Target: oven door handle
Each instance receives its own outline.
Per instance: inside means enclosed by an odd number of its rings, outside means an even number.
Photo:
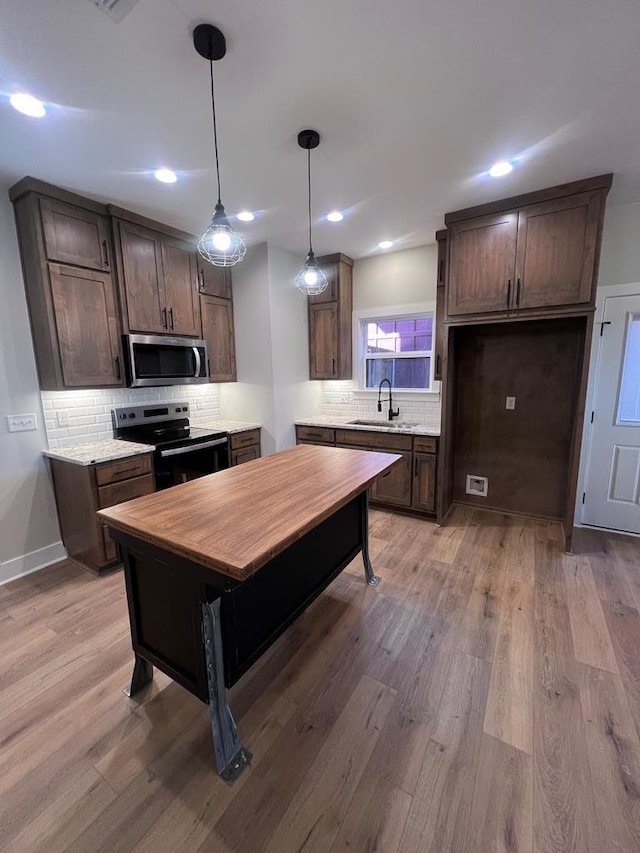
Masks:
[[[198,378],[200,376],[201,366],[201,358],[200,353],[198,347],[193,346],[193,351],[195,359],[195,367],[194,378]]]
[[[165,458],[173,456],[186,454],[192,452],[203,449],[211,448],[216,446],[220,446],[224,444],[228,444],[228,439],[226,438],[219,439],[193,444],[183,447],[161,450],[159,454],[161,458]]]

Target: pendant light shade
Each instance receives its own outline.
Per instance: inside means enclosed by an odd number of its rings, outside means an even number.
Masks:
[[[311,150],[319,145],[320,138],[318,132],[314,130],[303,130],[298,135],[298,145],[307,151],[308,155],[308,212],[309,234],[309,250],[304,265],[294,280],[298,290],[308,296],[318,295],[326,290],[328,282],[316,259],[312,248],[311,231],[311,188],[310,155]]]
[[[203,258],[215,266],[226,267],[235,265],[245,257],[246,247],[241,237],[230,224],[221,200],[220,176],[213,71],[213,62],[224,57],[226,53],[226,39],[218,28],[210,24],[201,24],[194,29],[193,36],[194,46],[198,54],[209,61],[213,125],[213,131],[218,197],[213,216],[209,227],[198,242],[198,251]]]

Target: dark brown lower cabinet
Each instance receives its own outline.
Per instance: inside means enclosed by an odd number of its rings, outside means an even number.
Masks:
[[[436,476],[436,454],[413,453],[413,478],[412,507],[435,514]]]
[[[399,509],[419,515],[436,515],[436,481],[438,441],[437,437],[350,429],[346,427],[337,428],[329,427],[296,425],[296,443],[301,444],[315,444],[398,454],[403,459],[371,487],[371,501],[376,505]]]
[[[154,492],[155,488],[151,453],[116,461],[85,466],[62,460],[50,459],[56,501],[63,542],[70,557],[96,573],[112,568],[120,562],[116,546],[109,534],[106,526],[96,519],[96,511]]]
[[[256,459],[261,458],[260,429],[251,429],[230,435],[230,466],[236,466]]]
[[[374,483],[371,489],[371,501],[394,506],[411,507],[411,490],[412,452],[401,452],[402,461],[381,477]]]

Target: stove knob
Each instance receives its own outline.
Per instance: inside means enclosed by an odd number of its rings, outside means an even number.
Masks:
[[[124,413],[120,415],[120,418],[124,420],[127,416],[126,413]]]
[[[133,413],[131,413],[127,416],[131,419],[134,419],[135,418],[135,414]]]
[[[175,413],[180,413],[181,409],[178,407],[176,407],[175,411],[177,412]]]
[[[187,411],[187,407],[185,405],[183,408],[182,406],[182,411],[185,412]]]

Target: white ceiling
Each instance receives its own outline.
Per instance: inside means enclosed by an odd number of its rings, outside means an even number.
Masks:
[[[116,203],[195,233],[205,229],[215,204],[208,65],[193,49],[190,34],[196,22],[215,22],[227,36],[228,54],[215,68],[224,202],[229,214],[244,207],[261,211],[255,222],[239,227],[248,244],[269,240],[304,255],[306,248],[306,154],[296,146],[296,132],[307,126],[320,130],[321,144],[312,155],[315,253],[342,251],[356,258],[375,252],[378,241],[390,237],[398,248],[430,243],[446,211],[609,171],[616,172],[610,203],[640,202],[640,3],[636,0],[396,0],[219,0],[143,0],[117,25],[88,0],[1,0],[0,13],[0,179],[5,186],[27,174]],[[8,104],[8,95],[24,89],[53,105],[41,121],[20,116]],[[512,175],[497,181],[486,176],[489,165],[506,157],[519,162]],[[176,185],[159,185],[150,172],[163,164],[180,171]],[[335,206],[348,212],[337,226],[320,218]]]

